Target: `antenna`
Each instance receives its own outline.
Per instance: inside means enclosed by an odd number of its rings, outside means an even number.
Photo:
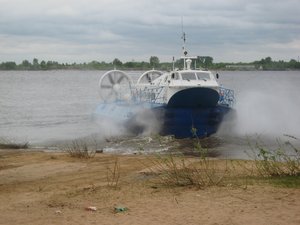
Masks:
[[[183,52],[183,56],[180,58],[183,59],[184,69],[184,70],[188,69],[189,71],[191,68],[191,59],[197,59],[197,57],[188,56],[187,57],[188,53],[185,47],[186,41],[186,33],[184,32],[183,25],[183,17],[181,18],[182,32],[182,37],[181,37],[183,40],[183,46],[182,48]],[[196,69],[196,64],[195,67]]]
[[[182,45],[183,54],[186,55],[187,53],[185,49],[186,37],[186,35],[183,28],[183,15],[181,18],[181,23],[182,33],[182,37],[181,37],[183,40],[183,47]]]
[[[173,60],[172,65],[173,63],[172,67],[173,65],[173,72],[175,69],[175,57],[173,55]]]
[[[181,18],[182,32],[182,37],[181,37],[183,40],[183,44],[182,48],[183,54],[185,57],[187,54],[187,52],[185,48],[186,39],[186,35],[183,28],[183,15]],[[184,69],[186,69],[186,62],[184,58],[183,62],[184,60]]]

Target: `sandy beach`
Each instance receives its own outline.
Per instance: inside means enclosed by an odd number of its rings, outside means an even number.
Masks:
[[[192,186],[168,188],[155,184],[152,176],[145,172],[149,166],[149,156],[139,155],[122,155],[96,154],[95,158],[85,159],[72,158],[67,153],[52,153],[29,150],[0,150],[0,224],[6,225],[29,224],[112,224],[128,225],[155,224],[173,224],[239,225],[244,224],[250,225],[281,224],[300,225],[300,189],[276,187],[271,185],[252,184],[245,186],[226,185],[200,189]],[[114,181],[111,172],[115,167],[116,157],[119,165],[119,176],[118,185],[114,185]],[[121,212],[116,212],[117,207]]]

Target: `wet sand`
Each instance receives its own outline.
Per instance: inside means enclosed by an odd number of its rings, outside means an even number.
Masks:
[[[153,181],[151,176],[146,176],[145,172],[149,166],[149,156],[141,155],[121,155],[99,154],[90,159],[82,159],[72,158],[64,153],[50,153],[38,151],[0,150],[0,224],[96,224],[118,224],[122,225],[143,224],[202,224],[221,225],[245,224],[249,225],[278,224],[300,225],[300,189],[274,187],[269,185],[248,185],[247,188],[230,186],[210,187],[203,189],[198,189],[194,187],[186,187],[168,188],[156,185]],[[113,170],[117,156],[120,167],[120,178],[117,188],[107,186],[112,179],[107,170]],[[126,207],[126,211],[117,213],[113,211],[115,207]],[[88,206],[97,207],[96,211],[86,210]]]

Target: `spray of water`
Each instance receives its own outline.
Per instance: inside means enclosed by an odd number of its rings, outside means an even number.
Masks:
[[[230,123],[231,129],[228,129],[228,123],[225,123],[219,131],[224,132],[224,130],[232,132],[230,134],[241,136],[257,134],[267,136],[272,138],[281,136],[285,134],[292,135],[300,138],[300,102],[298,90],[293,84],[279,80],[277,82],[273,81],[263,87],[258,84],[256,88],[254,86],[246,88],[238,94],[236,106],[236,117],[233,123]]]
[[[110,112],[102,111],[100,110],[96,116],[96,122],[100,140],[111,137],[123,136],[134,135],[145,136],[149,135],[153,133],[158,133],[160,128],[160,124],[156,114],[149,109],[142,108],[142,106],[132,105],[133,110],[130,112],[131,116],[125,119],[122,119],[122,115],[119,115],[119,117],[114,119],[106,115]],[[116,107],[121,111],[123,106],[119,106],[116,103]],[[126,109],[131,107],[130,106],[125,106]]]
[[[96,117],[97,134],[98,134],[98,139],[102,140],[106,138],[118,136],[123,136],[126,132],[125,133],[125,128],[122,123],[119,122],[114,120],[111,118],[107,117],[103,117],[100,115]]]
[[[134,126],[140,127],[142,128],[140,131],[140,135],[147,136],[154,133],[158,133],[160,129],[160,126],[161,122],[157,114],[156,114],[152,111],[148,109],[139,109],[135,117]]]

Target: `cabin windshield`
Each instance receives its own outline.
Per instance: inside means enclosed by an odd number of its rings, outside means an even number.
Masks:
[[[181,73],[182,79],[183,80],[196,80],[196,78],[195,73],[191,72],[183,72],[185,73]]]
[[[210,76],[209,73],[198,73],[200,72],[196,73],[197,75],[198,80],[210,80]]]

